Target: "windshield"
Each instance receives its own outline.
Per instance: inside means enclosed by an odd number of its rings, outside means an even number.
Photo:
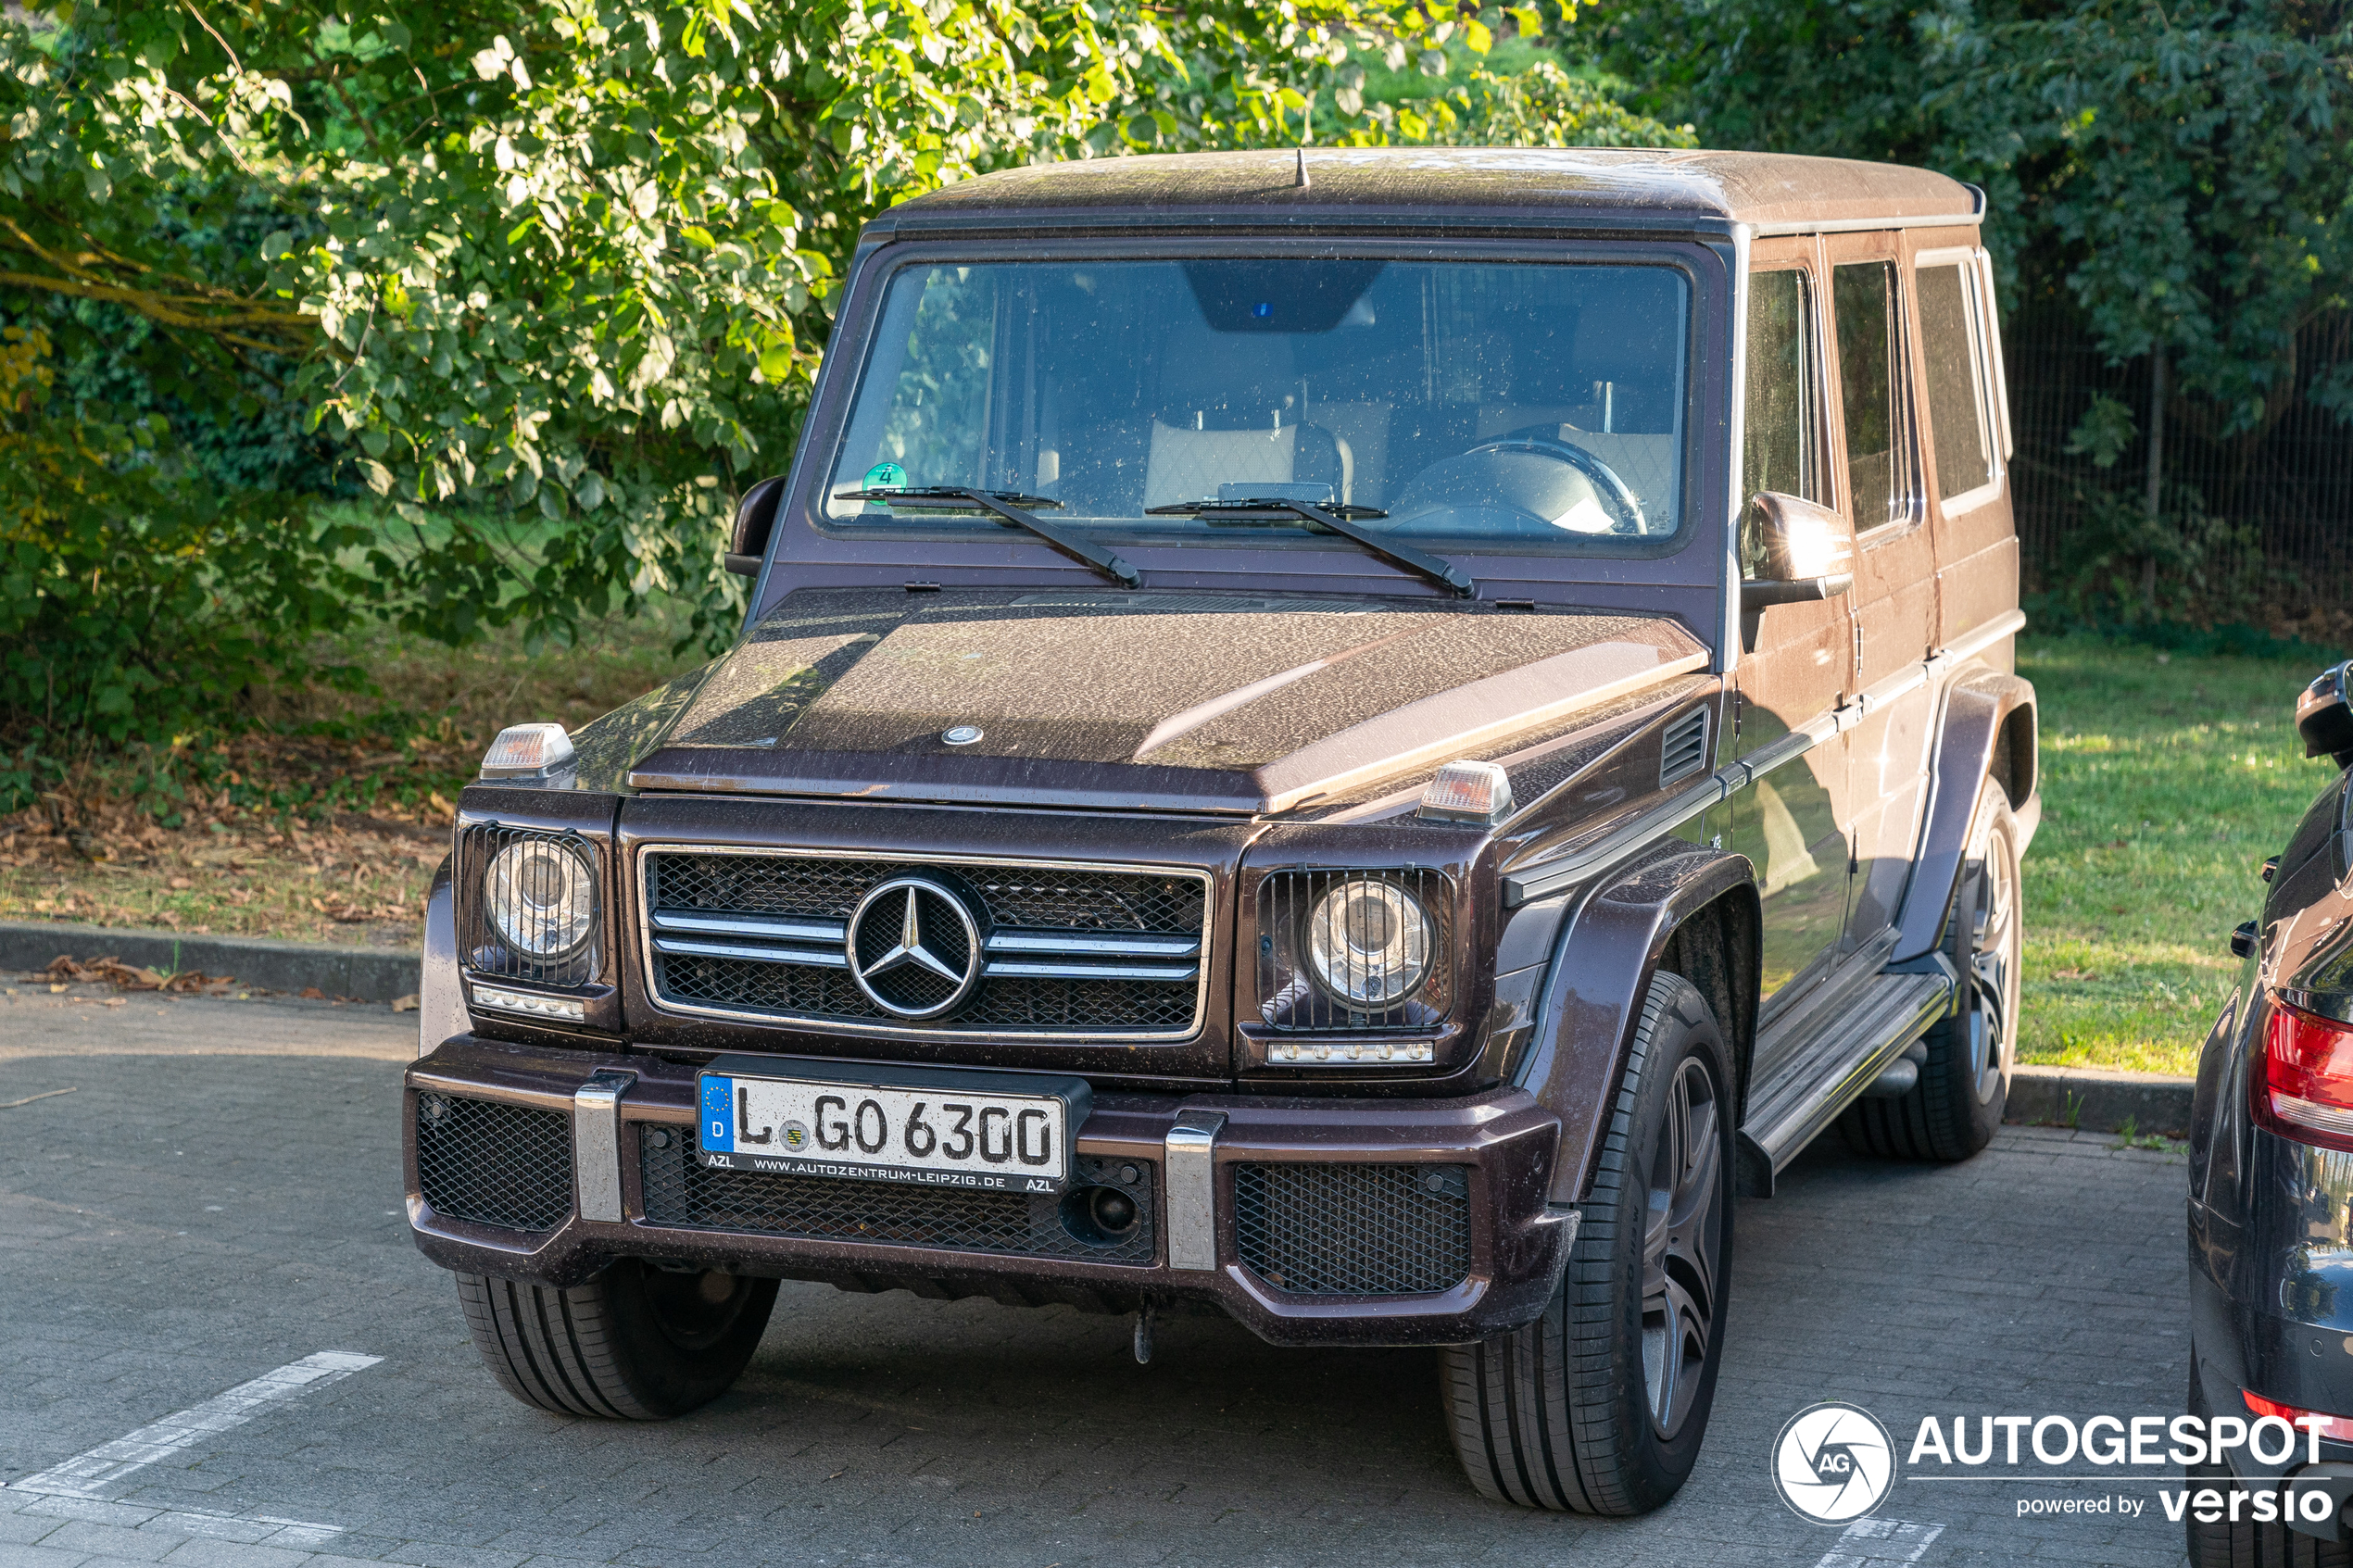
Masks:
[[[896,276],[825,491],[824,516],[836,526],[992,530],[1004,525],[974,508],[950,516],[902,492],[945,487],[985,491],[1043,510],[1065,532],[1159,541],[1309,538],[1317,525],[1293,512],[1235,504],[1273,498],[1327,509],[1400,545],[1510,553],[1622,553],[1674,536],[1680,525],[1688,284],[1680,270],[1658,265],[1263,258],[909,266]]]

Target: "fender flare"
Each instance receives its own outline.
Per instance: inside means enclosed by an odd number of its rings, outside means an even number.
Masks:
[[[1753,864],[1741,855],[1670,839],[1596,883],[1562,922],[1537,1014],[1532,1044],[1514,1077],[1562,1122],[1549,1201],[1555,1206],[1575,1205],[1587,1198],[1642,1003],[1653,978],[1677,935],[1711,912],[1727,925],[1709,935],[1723,945],[1721,974],[1691,976],[1719,1011],[1736,1072],[1735,1102],[1743,1101],[1755,1026],[1760,907]]]
[[[1960,673],[1947,685],[1931,768],[1931,793],[1910,874],[1895,922],[1898,939],[1891,963],[1921,958],[1941,945],[1982,783],[1991,775],[2002,784],[2020,822],[2022,856],[2040,820],[2036,695],[2031,683],[2014,674],[1982,667]]]

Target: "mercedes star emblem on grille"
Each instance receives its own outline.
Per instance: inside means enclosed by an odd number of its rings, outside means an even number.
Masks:
[[[938,883],[920,876],[900,876],[882,883],[865,894],[848,923],[845,946],[849,972],[860,989],[878,1006],[901,1018],[919,1019],[940,1015],[966,998],[979,980],[984,961],[984,938],[974,914],[963,899]]]

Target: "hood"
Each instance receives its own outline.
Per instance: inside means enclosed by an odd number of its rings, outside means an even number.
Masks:
[[[803,590],[790,596],[692,688],[665,699],[660,723],[633,719],[627,784],[639,790],[1265,814],[1358,795],[1458,758],[1487,755],[1707,663],[1705,646],[1674,621],[1617,614],[1437,608],[1419,602],[1168,593],[1076,594]]]

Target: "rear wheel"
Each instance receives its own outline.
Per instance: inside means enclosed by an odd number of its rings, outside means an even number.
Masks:
[[[582,1286],[560,1290],[490,1276],[459,1273],[456,1278],[468,1325],[486,1364],[510,1394],[525,1402],[556,1413],[625,1419],[666,1419],[698,1408],[726,1391],[741,1374],[758,1345],[777,1295],[777,1282],[714,1272],[668,1272],[636,1260],[622,1260]]]
[[[1560,1287],[1534,1323],[1480,1343],[1441,1351],[1441,1386],[1458,1454],[1474,1486],[1489,1498],[1554,1510],[1620,1515],[1644,1512],[1667,1501],[1689,1475],[1704,1436],[1720,1358],[1732,1217],[1733,1116],[1728,1056],[1717,1021],[1697,990],[1677,974],[1659,972],[1646,997],[1588,1205]]]
[[[1961,978],[1956,1010],[1923,1036],[1927,1055],[1915,1086],[1902,1097],[1859,1099],[1843,1117],[1841,1126],[1851,1148],[1881,1157],[1954,1161],[1969,1158],[1988,1144],[2001,1123],[2015,1058],[2022,946],[2020,863],[2017,825],[2004,788],[1990,778],[1983,783],[1947,929],[1944,950]]]

